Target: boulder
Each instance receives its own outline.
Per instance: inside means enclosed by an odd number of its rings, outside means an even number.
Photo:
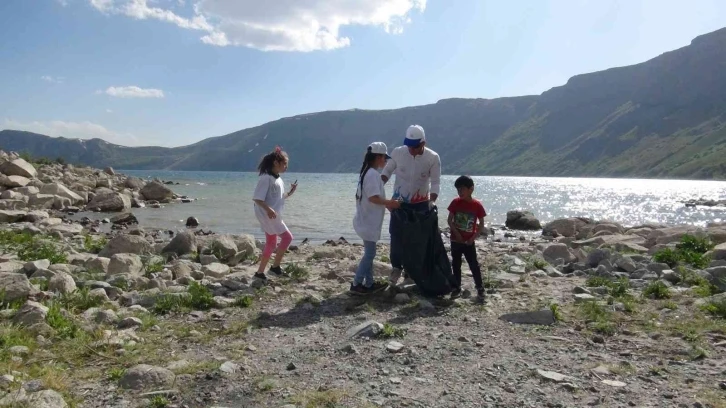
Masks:
[[[89,272],[93,272],[102,273],[106,274],[108,271],[110,260],[109,258],[99,256],[95,258],[90,259],[85,263],[85,267]]]
[[[212,252],[222,261],[226,261],[235,256],[238,250],[237,245],[231,237],[227,235],[217,236],[212,242],[211,245]]]
[[[72,236],[77,235],[83,232],[83,226],[79,224],[58,224],[60,225],[55,225],[47,229],[52,232],[58,232],[65,236]]]
[[[72,205],[79,205],[84,203],[84,198],[69,189],[64,185],[58,182],[46,184],[40,187],[40,194],[46,194],[53,195],[63,197],[69,199]]]
[[[113,217],[110,220],[112,224],[123,225],[138,224],[138,220],[133,213],[129,212],[124,213],[120,214]]]
[[[113,168],[111,167],[108,167],[104,168],[104,173],[108,175],[113,176],[116,174]]]
[[[548,246],[544,249],[543,253],[543,257],[549,264],[554,264],[557,259],[563,259],[565,263],[575,262],[577,259],[570,251],[567,245],[560,243],[556,244],[552,244]]]
[[[47,211],[37,210],[33,210],[35,211],[30,211],[26,214],[25,219],[25,221],[35,223],[43,221],[49,219],[50,217],[49,213]]]
[[[2,288],[4,292],[4,301],[9,302],[13,302],[27,299],[33,290],[29,281],[25,274],[15,273],[0,273],[0,288]]]
[[[162,249],[162,253],[174,253],[181,256],[196,251],[197,247],[196,237],[193,233],[188,231],[183,232],[179,233],[171,240],[171,242]]]
[[[244,234],[234,237],[235,242],[237,246],[238,252],[243,252],[247,258],[255,254],[257,248],[254,236]]]
[[[62,294],[66,294],[71,293],[76,290],[76,284],[72,276],[64,272],[56,272],[54,276],[50,278],[48,289],[50,291]]]
[[[0,186],[10,188],[25,187],[30,183],[31,179],[21,176],[7,176],[0,174]]]
[[[712,284],[716,286],[720,291],[726,291],[726,267],[722,266],[717,267],[711,267],[704,270],[710,276],[710,280]]]
[[[68,406],[64,399],[62,395],[57,392],[53,390],[48,389],[46,390],[42,390],[28,395],[27,400],[28,406],[35,408],[67,408]]]
[[[588,256],[586,264],[590,267],[594,268],[598,266],[602,262],[609,259],[611,254],[609,250],[605,249],[593,249]]]
[[[614,235],[607,235],[595,237],[588,239],[573,241],[571,245],[575,248],[588,246],[592,246],[596,247],[601,246],[609,246],[616,247],[623,244],[640,246],[645,244],[645,239],[637,235],[628,235],[616,234]]]
[[[12,320],[14,324],[28,327],[38,323],[44,323],[48,312],[49,308],[40,303],[32,301],[27,301],[16,313]]]
[[[712,251],[711,256],[713,260],[726,260],[726,243],[724,243],[717,245]]]
[[[174,279],[186,278],[190,277],[192,273],[192,269],[187,262],[178,261],[172,265],[171,269],[173,273]]]
[[[32,179],[36,177],[38,171],[32,165],[21,158],[18,158],[13,160],[4,162],[5,163],[0,164],[0,172],[8,176],[20,176]]]
[[[0,210],[0,223],[15,223],[23,221],[27,214],[28,213],[24,211],[12,210]]]
[[[119,381],[119,386],[124,389],[141,390],[156,390],[167,389],[174,386],[175,376],[170,370],[163,368],[144,364],[140,364],[126,370],[123,376]]]
[[[353,338],[356,337],[375,337],[382,331],[384,327],[382,324],[375,321],[367,321],[362,323],[348,329],[346,333],[347,337]]]
[[[507,211],[507,218],[505,223],[506,227],[515,230],[538,230],[542,228],[540,222],[531,212],[527,211],[513,210],[515,211]]]
[[[199,222],[197,218],[195,217],[188,217],[186,221],[186,227],[189,228],[195,228],[199,226]]]
[[[150,242],[143,237],[139,236],[121,234],[123,235],[118,235],[109,241],[105,248],[99,253],[99,256],[104,257],[110,257],[113,255],[123,253],[128,253],[140,255],[144,255],[153,252],[153,248]]]
[[[592,235],[597,234],[602,232],[606,232],[610,234],[619,234],[623,233],[623,227],[619,225],[612,223],[603,223],[601,224],[595,225],[591,231]]]
[[[150,201],[152,200],[161,202],[168,201],[172,200],[174,195],[173,191],[166,186],[156,181],[151,181],[153,182],[147,184],[141,189],[140,193],[144,198],[145,200]]]
[[[117,212],[130,210],[131,206],[131,201],[129,197],[119,193],[112,192],[108,193],[96,194],[91,201],[86,206],[89,210],[93,210],[103,212]]]
[[[135,177],[129,177],[125,180],[124,185],[125,187],[135,191],[139,191],[140,190],[146,185],[145,181],[139,178]]]
[[[37,187],[28,185],[30,186],[13,189],[17,192],[25,196],[29,196],[34,194],[38,194],[40,191]]]
[[[219,263],[212,263],[207,265],[202,268],[202,272],[207,276],[217,278],[221,278],[229,274],[230,270],[229,266]]]
[[[112,256],[109,263],[107,276],[120,275],[142,276],[144,268],[142,260],[138,255],[127,253],[120,253]]]
[[[578,229],[578,225],[585,223],[577,218],[568,218],[566,219],[558,219],[546,224],[543,229],[542,235],[549,236],[555,236],[555,230],[557,235],[567,237],[576,237]]]
[[[28,205],[33,208],[52,209],[55,201],[55,196],[50,194],[42,194],[34,194],[29,196],[29,200]]]

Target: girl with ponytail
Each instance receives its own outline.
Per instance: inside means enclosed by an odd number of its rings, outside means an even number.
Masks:
[[[283,257],[293,238],[291,233],[282,219],[282,213],[286,199],[293,195],[297,187],[297,182],[293,183],[289,192],[285,192],[283,182],[280,175],[287,170],[289,160],[287,154],[278,146],[270,153],[264,156],[258,166],[259,178],[253,196],[255,214],[266,237],[266,243],[260,258],[259,267],[255,277],[266,282],[265,268],[274,251],[275,257],[269,272],[277,276],[285,276],[280,265]],[[278,236],[281,238],[278,246]]]
[[[364,255],[360,262],[350,289],[350,294],[361,295],[366,295],[377,292],[386,288],[387,284],[374,282],[373,275],[373,263],[376,253],[376,242],[380,239],[385,209],[395,209],[400,207],[398,200],[387,200],[383,183],[380,172],[389,157],[387,153],[387,146],[381,142],[374,142],[368,148],[360,171],[356,194],[356,212],[353,222],[354,229],[364,243]]]

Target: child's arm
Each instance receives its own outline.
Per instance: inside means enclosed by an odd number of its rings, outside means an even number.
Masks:
[[[384,206],[387,208],[391,209],[395,209],[400,207],[400,203],[396,200],[386,200],[377,195],[368,198],[369,201],[374,204]]]
[[[449,212],[449,216],[448,217],[447,222],[450,228],[451,233],[451,237],[454,238],[453,241],[458,242],[462,242],[462,237],[459,231],[454,222],[454,218],[455,214],[454,212]]]
[[[276,218],[276,213],[272,208],[267,205],[264,200],[257,199],[253,199],[254,202],[262,208],[264,209],[270,219],[272,219]]]

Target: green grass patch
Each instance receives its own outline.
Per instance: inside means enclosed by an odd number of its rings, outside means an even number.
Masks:
[[[108,242],[107,238],[103,236],[95,240],[90,234],[84,235],[84,248],[87,252],[97,254],[103,250],[106,246]]]
[[[287,264],[284,270],[289,276],[292,279],[298,281],[305,281],[310,277],[310,272],[308,268],[302,265],[295,263],[290,263],[292,264]]]
[[[340,404],[347,395],[345,391],[341,390],[331,389],[332,390],[320,391],[304,391],[290,398],[290,402],[301,408],[337,408],[345,405]]]
[[[403,338],[406,333],[406,329],[396,327],[388,323],[385,323],[381,332],[377,335],[382,338]]]
[[[716,246],[707,238],[700,238],[690,235],[684,235],[679,243],[677,244],[675,249],[667,248],[657,252],[653,258],[656,262],[666,263],[671,267],[676,267],[679,263],[687,264],[699,269],[704,269],[710,264],[711,258],[704,254],[712,249]]]
[[[49,309],[46,318],[46,323],[55,330],[57,337],[64,339],[73,339],[81,336],[83,332],[73,319],[67,316],[62,309],[59,302],[51,302],[48,306]]]
[[[71,293],[63,294],[57,301],[66,309],[74,313],[82,312],[88,310],[89,308],[101,306],[105,300],[101,297],[90,295],[90,287],[85,287],[78,289]]]
[[[236,297],[232,305],[236,307],[244,308],[248,308],[252,306],[253,302],[253,297],[249,295],[244,295]]]
[[[152,310],[157,314],[166,314],[172,312],[180,312],[188,309],[203,310],[208,310],[212,308],[215,303],[212,292],[209,289],[197,282],[192,282],[187,289],[189,296],[183,296],[172,294],[165,294],[157,297],[156,301]]]
[[[107,375],[107,379],[112,382],[118,382],[124,375],[126,371],[126,369],[122,367],[113,367],[108,370]]]
[[[170,401],[165,397],[160,395],[156,395],[151,399],[149,404],[149,408],[166,408],[170,406]]]
[[[670,299],[671,295],[669,288],[661,281],[653,281],[644,288],[642,293],[644,298],[657,299],[661,300],[664,299]]]
[[[726,319],[726,297],[718,300],[712,300],[702,307],[702,309],[712,315],[722,319]]]

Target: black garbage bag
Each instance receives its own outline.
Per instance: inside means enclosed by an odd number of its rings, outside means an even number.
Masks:
[[[411,279],[415,282],[422,293],[427,296],[441,296],[450,293],[455,284],[450,262],[443,242],[438,224],[438,213],[436,207],[426,212],[421,212],[403,207],[391,213],[394,220],[391,227],[397,230],[393,235],[401,249],[403,268]]]

